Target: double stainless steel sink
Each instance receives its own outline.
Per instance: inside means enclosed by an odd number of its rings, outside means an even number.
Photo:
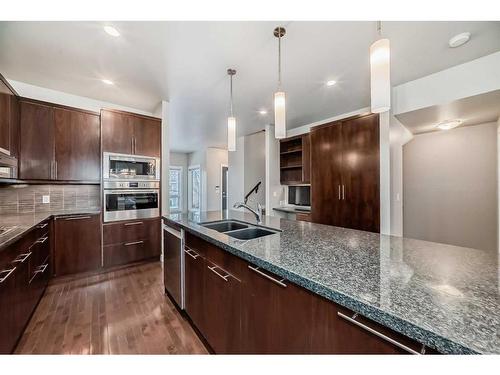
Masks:
[[[258,238],[269,235],[275,234],[281,232],[278,230],[273,230],[266,228],[234,220],[224,220],[220,221],[204,223],[199,224],[202,226],[225,234],[231,237],[242,240],[249,240]]]

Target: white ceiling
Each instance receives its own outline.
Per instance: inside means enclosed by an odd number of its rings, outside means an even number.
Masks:
[[[275,26],[283,23],[288,31],[283,41],[283,85],[287,95],[287,127],[292,128],[364,107],[369,106],[369,46],[376,37],[376,22],[111,22],[122,34],[116,39],[103,32],[103,22],[0,22],[0,72],[8,78],[70,93],[150,111],[163,99],[171,103],[171,148],[178,151],[192,151],[206,146],[225,147],[229,84],[226,69],[230,67],[238,70],[234,80],[235,111],[239,135],[248,134],[261,129],[273,121],[272,98],[277,79],[277,42],[272,33]],[[384,22],[382,33],[391,40],[392,76],[394,86],[500,50],[500,22]],[[472,32],[471,42],[457,49],[448,49],[447,42],[451,36],[464,31]],[[113,79],[115,86],[103,85],[101,78]],[[324,86],[327,79],[334,79],[339,83],[332,87]],[[266,108],[270,113],[265,116],[258,114],[260,108]]]

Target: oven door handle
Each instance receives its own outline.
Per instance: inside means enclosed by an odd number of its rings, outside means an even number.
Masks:
[[[104,191],[105,195],[113,194],[130,193],[148,193],[159,194],[159,189],[149,190],[144,190],[132,188],[125,190],[106,190]]]

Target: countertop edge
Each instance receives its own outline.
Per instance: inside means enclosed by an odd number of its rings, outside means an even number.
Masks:
[[[70,215],[80,215],[84,214],[93,215],[101,214],[101,211],[85,210],[80,211],[69,211],[66,213],[62,211],[56,213],[48,212],[44,215],[40,212],[40,218],[35,222],[33,222],[31,226],[27,226],[22,230],[17,232],[10,238],[4,242],[0,243],[0,251],[4,250],[7,247],[15,243],[21,238],[30,232],[38,225],[44,221],[58,217]]]
[[[482,354],[439,335],[433,332],[415,325],[400,317],[390,314],[356,299],[352,297],[330,289],[318,283],[308,279],[247,253],[237,249],[210,236],[198,231],[194,228],[181,222],[162,216],[162,219],[171,224],[179,226],[191,233],[225,250],[232,254],[263,268],[296,284],[316,294],[362,315],[395,331],[415,340],[444,354]]]

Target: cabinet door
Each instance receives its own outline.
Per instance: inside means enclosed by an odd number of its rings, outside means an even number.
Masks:
[[[29,179],[48,180],[53,178],[54,144],[53,108],[43,105],[26,102],[21,102],[20,108],[21,112],[20,125],[20,169],[19,174],[21,179]]]
[[[0,152],[9,153],[10,155],[10,111],[11,107],[10,103],[12,94],[9,89],[0,78]]]
[[[90,215],[88,216],[74,216],[57,218],[55,224],[55,272],[58,276],[68,274],[96,270],[101,266],[101,248],[100,244],[101,236],[101,228],[99,215]]]
[[[380,232],[380,191],[379,186],[380,182],[379,147],[379,115],[370,115],[349,120],[342,123],[343,154],[343,169],[342,178],[345,189],[345,194],[342,217],[343,222],[342,226],[354,229],[376,232]]]
[[[185,310],[192,321],[201,333],[205,331],[205,302],[205,286],[204,282],[205,264],[203,256],[197,251],[186,247],[184,250],[185,254]]]
[[[342,173],[342,128],[341,123],[332,123],[332,124],[311,130],[311,163],[312,167],[311,174],[311,208],[312,222],[330,225],[342,226],[342,208],[343,204],[341,187],[342,183],[341,177]]]
[[[101,110],[102,152],[112,152],[126,154],[133,154],[133,141],[134,127],[129,115],[127,114],[113,111]]]
[[[156,157],[160,158],[161,148],[161,122],[157,120],[133,116],[131,119],[134,125],[134,154],[139,155]]]
[[[205,274],[205,305],[206,323],[205,330],[202,332],[214,351],[219,354],[239,353],[242,339],[241,332],[241,282],[236,278],[225,270],[214,263],[207,260]]]
[[[306,184],[310,183],[311,177],[311,141],[310,134],[302,135],[302,183]]]
[[[74,110],[55,108],[54,113],[55,137],[55,157],[56,167],[55,169],[56,179],[62,180],[100,181],[100,131],[99,116],[92,114]]]
[[[13,350],[18,337],[19,332],[17,332],[15,310],[11,307],[15,305],[16,295],[16,290],[15,286],[16,270],[14,265],[5,265],[0,268],[0,322],[1,326],[0,345],[0,354],[9,354]]]

